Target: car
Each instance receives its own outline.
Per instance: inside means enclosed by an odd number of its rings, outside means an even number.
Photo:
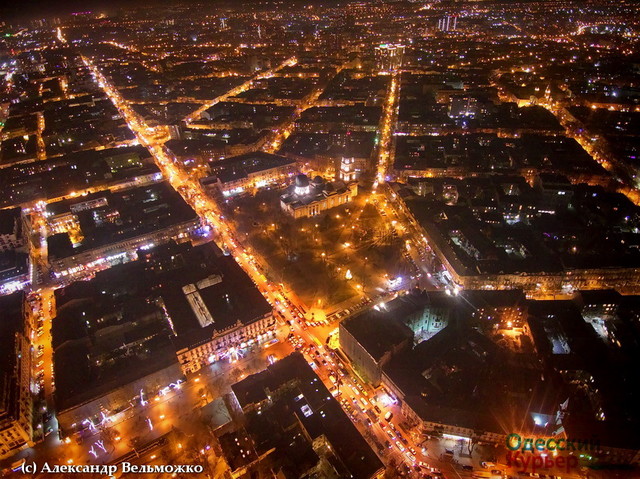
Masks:
[[[379,414],[381,414],[381,409],[376,405],[374,405],[374,410]]]

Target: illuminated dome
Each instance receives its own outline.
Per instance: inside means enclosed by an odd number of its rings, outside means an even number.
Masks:
[[[304,188],[309,186],[309,180],[307,176],[303,174],[298,174],[300,175],[296,175],[295,180],[294,182],[296,187]]]
[[[303,174],[300,174],[295,176],[294,184],[295,186],[294,191],[296,195],[305,195],[309,193],[309,180],[307,176]]]

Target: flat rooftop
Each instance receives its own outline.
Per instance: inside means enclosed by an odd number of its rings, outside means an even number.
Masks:
[[[293,424],[298,421],[312,440],[324,434],[340,461],[336,466],[340,472],[349,474],[343,477],[368,478],[384,466],[333,397],[300,353],[296,352],[267,367],[264,371],[250,376],[231,386],[242,408],[262,401],[279,389],[282,393],[273,405],[263,408],[260,415],[274,416],[277,424]],[[277,451],[281,454],[288,454],[288,450]]]
[[[245,178],[252,174],[280,167],[291,166],[295,166],[296,162],[286,157],[257,151],[255,152],[244,154],[209,163],[212,176],[218,177],[222,183],[232,182],[238,179]]]
[[[0,343],[3,346],[0,349],[0,392],[0,424],[6,415],[13,416],[18,405],[15,396],[15,390],[17,386],[16,378],[14,374],[17,358],[15,352],[16,333],[24,333],[24,318],[23,311],[25,300],[25,293],[21,291],[5,296],[0,296]]]
[[[56,382],[56,405],[58,412],[109,393],[117,388],[173,365],[177,366],[177,358],[171,340],[171,332],[159,306],[148,302],[149,297],[147,287],[138,287],[132,282],[126,282],[106,284],[106,277],[100,277],[89,282],[75,283],[56,292],[58,311],[52,322],[53,363]],[[132,275],[140,280],[134,264],[126,264],[118,270],[122,276]]]
[[[110,148],[99,150],[86,150],[36,162],[16,165],[3,169],[3,173],[0,177],[0,205],[6,205],[57,198],[69,195],[73,192],[91,188],[104,187],[131,180],[144,175],[155,175],[158,179],[162,176],[159,169],[153,162],[147,149],[142,146],[130,146],[132,147]]]
[[[195,221],[199,218],[196,213],[172,187],[167,181],[117,192],[104,191],[48,204],[46,208],[46,214],[53,217],[72,213],[77,216],[80,233],[76,238],[81,238],[79,242],[73,244],[68,233],[59,233],[48,237],[49,255],[54,258],[64,258],[92,249],[144,235],[190,221]]]
[[[246,325],[270,313],[272,308],[248,276],[231,256],[216,256],[210,248],[195,248],[189,252],[175,254],[175,262],[182,262],[182,267],[173,269],[170,278],[163,283],[159,291],[177,336],[174,340],[177,350],[210,341],[216,333],[239,324]]]
[[[533,391],[537,397],[539,391],[546,391],[549,385],[540,380],[540,371],[527,365],[522,366],[512,360],[512,354],[496,345],[492,340],[470,327],[466,321],[456,321],[428,340],[424,341],[409,351],[398,354],[382,370],[402,392],[407,403],[424,421],[451,425],[476,430],[504,434],[520,429],[524,425]]]
[[[410,344],[414,336],[411,329],[395,318],[401,319],[407,314],[407,310],[414,310],[419,307],[407,301],[403,301],[404,295],[386,304],[388,308],[381,311],[370,309],[344,321],[339,326],[345,330],[368,352],[375,361],[379,361],[383,355],[398,345],[408,340]]]
[[[420,179],[425,196],[414,195],[404,199],[405,204],[436,246],[460,275],[504,274],[549,272],[554,273],[572,270],[606,268],[640,268],[640,210],[623,195],[583,184],[559,186],[542,184],[541,188],[531,188],[519,177],[497,177],[461,180],[453,178]]]

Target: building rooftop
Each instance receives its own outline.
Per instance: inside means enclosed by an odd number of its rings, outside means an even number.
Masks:
[[[52,258],[62,258],[78,254],[85,251],[147,234],[185,222],[198,220],[197,214],[166,181],[146,186],[115,192],[103,191],[48,204],[46,208],[46,214],[49,218],[68,214],[77,217],[80,234],[75,234],[72,240],[68,232],[58,233],[48,238],[49,254]]]
[[[159,169],[153,162],[147,149],[141,146],[125,147],[82,151],[36,162],[17,165],[3,169],[3,173],[0,177],[0,203],[6,205],[57,198],[90,188],[106,187],[134,180],[145,175],[154,175],[158,180],[162,176]]]
[[[539,189],[532,189],[525,183],[509,178],[496,176],[489,178],[471,178],[463,180],[452,178],[420,179],[425,197],[416,195],[404,200],[410,211],[460,275],[468,275],[551,272],[601,268],[631,268],[640,266],[640,257],[637,246],[640,242],[640,209],[622,195],[583,184],[562,186],[561,192],[569,191],[573,194],[545,193],[552,183],[545,176]]]
[[[261,449],[267,448],[266,442],[276,443],[288,425],[298,423],[312,441],[323,434],[337,456],[334,466],[345,477],[370,478],[384,466],[332,396],[300,353],[294,353],[269,366],[266,370],[248,377],[232,386],[232,390],[241,406],[249,417],[249,431],[254,430]],[[264,422],[256,416],[273,417],[276,428],[268,437],[255,426]],[[303,453],[300,459],[307,463],[312,463],[314,458],[308,447],[300,444],[299,448]],[[256,411],[249,412],[250,406],[263,403],[259,416]],[[288,448],[276,451],[277,455],[287,455],[291,452]]]
[[[171,340],[171,332],[160,307],[151,303],[144,280],[138,286],[134,281],[107,283],[107,277],[99,277],[89,282],[76,283],[56,292],[57,304],[57,314],[52,323],[53,364],[56,381],[56,408],[61,411],[93,399],[152,373],[177,364],[177,358]],[[116,271],[124,278],[130,273],[140,281],[140,276],[136,276],[135,264],[126,264],[111,272],[111,279]]]
[[[0,209],[0,235],[11,235],[15,233],[16,229],[20,231],[21,207],[16,207],[14,208]]]
[[[463,172],[468,176],[481,173],[486,174],[509,173],[516,174],[523,170],[554,173],[560,172],[576,179],[609,178],[609,173],[593,159],[575,140],[561,136],[550,136],[531,134],[525,134],[518,138],[502,138],[494,133],[472,133],[470,134],[454,134],[443,136],[401,136],[397,138],[394,167],[401,175],[404,170],[414,174],[421,171],[439,174],[449,171]]]
[[[211,340],[214,335],[238,324],[247,324],[269,314],[272,309],[250,278],[235,261],[233,257],[220,255],[217,249],[206,245],[187,251],[172,252],[173,259],[165,262],[164,269],[172,272],[163,274],[163,281],[159,291],[177,337],[173,339],[177,350],[196,345]],[[190,299],[192,294],[198,294],[199,300],[196,304]]]
[[[112,389],[155,371],[177,363],[175,351],[202,341],[210,340],[215,332],[238,322],[245,322],[268,313],[272,309],[248,277],[231,257],[225,256],[212,242],[193,247],[188,243],[176,244],[171,242],[166,244],[138,252],[139,260],[115,266],[99,273],[90,281],[79,281],[56,291],[57,316],[53,322],[52,330],[58,406],[64,408],[107,392]],[[206,327],[201,327],[197,315],[188,303],[182,287],[189,284],[199,284],[204,306],[212,312],[214,323]]]
[[[0,253],[0,283],[23,275],[27,275],[29,271],[29,255],[26,253],[13,250],[8,250]]]
[[[305,205],[315,202],[333,195],[344,193],[349,187],[342,181],[329,182],[318,176],[314,177],[311,181],[304,173],[296,176],[292,185],[290,185],[280,197],[281,202],[291,206],[294,208],[300,205]]]
[[[362,346],[377,363],[382,356],[399,345],[407,341],[411,342],[413,338],[413,333],[410,328],[405,325],[400,321],[396,321],[395,318],[403,318],[408,312],[420,308],[409,299],[404,300],[404,295],[393,301],[389,302],[383,311],[371,309],[357,315],[342,322],[340,326],[350,333]]]
[[[295,161],[282,156],[257,151],[255,152],[236,156],[222,160],[209,163],[211,174],[219,178],[222,183],[226,183],[247,177],[252,174],[276,168],[288,166],[295,166]]]
[[[542,407],[537,399],[534,407],[530,402],[533,396],[543,398],[550,385],[540,380],[540,370],[531,365],[514,363],[510,352],[501,348],[490,339],[469,326],[466,321],[455,321],[430,339],[422,342],[409,351],[397,355],[383,368],[383,372],[403,394],[407,402],[424,421],[451,425],[479,431],[507,434],[532,424],[531,420],[527,423],[530,408]],[[558,402],[551,402],[557,407]]]
[[[0,402],[0,425],[6,418],[15,417],[19,405],[15,396],[18,378],[16,374],[17,361],[16,350],[16,334],[24,334],[24,315],[25,293],[21,291],[5,296],[0,296],[0,309],[1,313],[0,328],[0,343],[2,347],[0,351]]]

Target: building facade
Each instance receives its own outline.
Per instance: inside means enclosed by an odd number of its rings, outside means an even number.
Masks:
[[[185,241],[201,227],[200,218],[195,218],[167,228],[99,247],[90,249],[77,254],[64,257],[50,257],[50,263],[56,277],[75,275],[97,267],[122,263],[134,259],[138,249],[143,249],[149,245],[165,243],[171,240]]]
[[[333,182],[327,182],[322,178],[317,176],[311,180],[305,175],[296,175],[294,182],[280,198],[281,207],[283,211],[295,218],[301,218],[315,216],[326,210],[343,205],[351,201],[357,195],[358,183],[353,183],[347,184],[343,181]]]
[[[228,197],[276,183],[284,182],[297,171],[295,161],[278,155],[274,155],[262,152],[254,152],[209,163],[211,176],[202,180],[203,184],[210,187],[215,186],[224,197]]]
[[[251,322],[244,324],[239,321],[235,324],[221,331],[215,331],[211,339],[198,342],[175,351],[184,374],[193,373],[208,365],[225,358],[232,357],[241,351],[254,345],[260,345],[272,340],[276,337],[276,320],[270,312]]]
[[[20,207],[0,210],[0,252],[11,250],[15,249],[23,245],[23,232]]]
[[[30,385],[31,359],[32,355],[25,324],[24,301],[24,293],[18,292],[0,299],[0,311],[2,311],[2,324],[0,324],[0,339],[2,346],[0,353],[0,460],[9,457],[21,448],[33,446],[32,411],[33,405]]]

